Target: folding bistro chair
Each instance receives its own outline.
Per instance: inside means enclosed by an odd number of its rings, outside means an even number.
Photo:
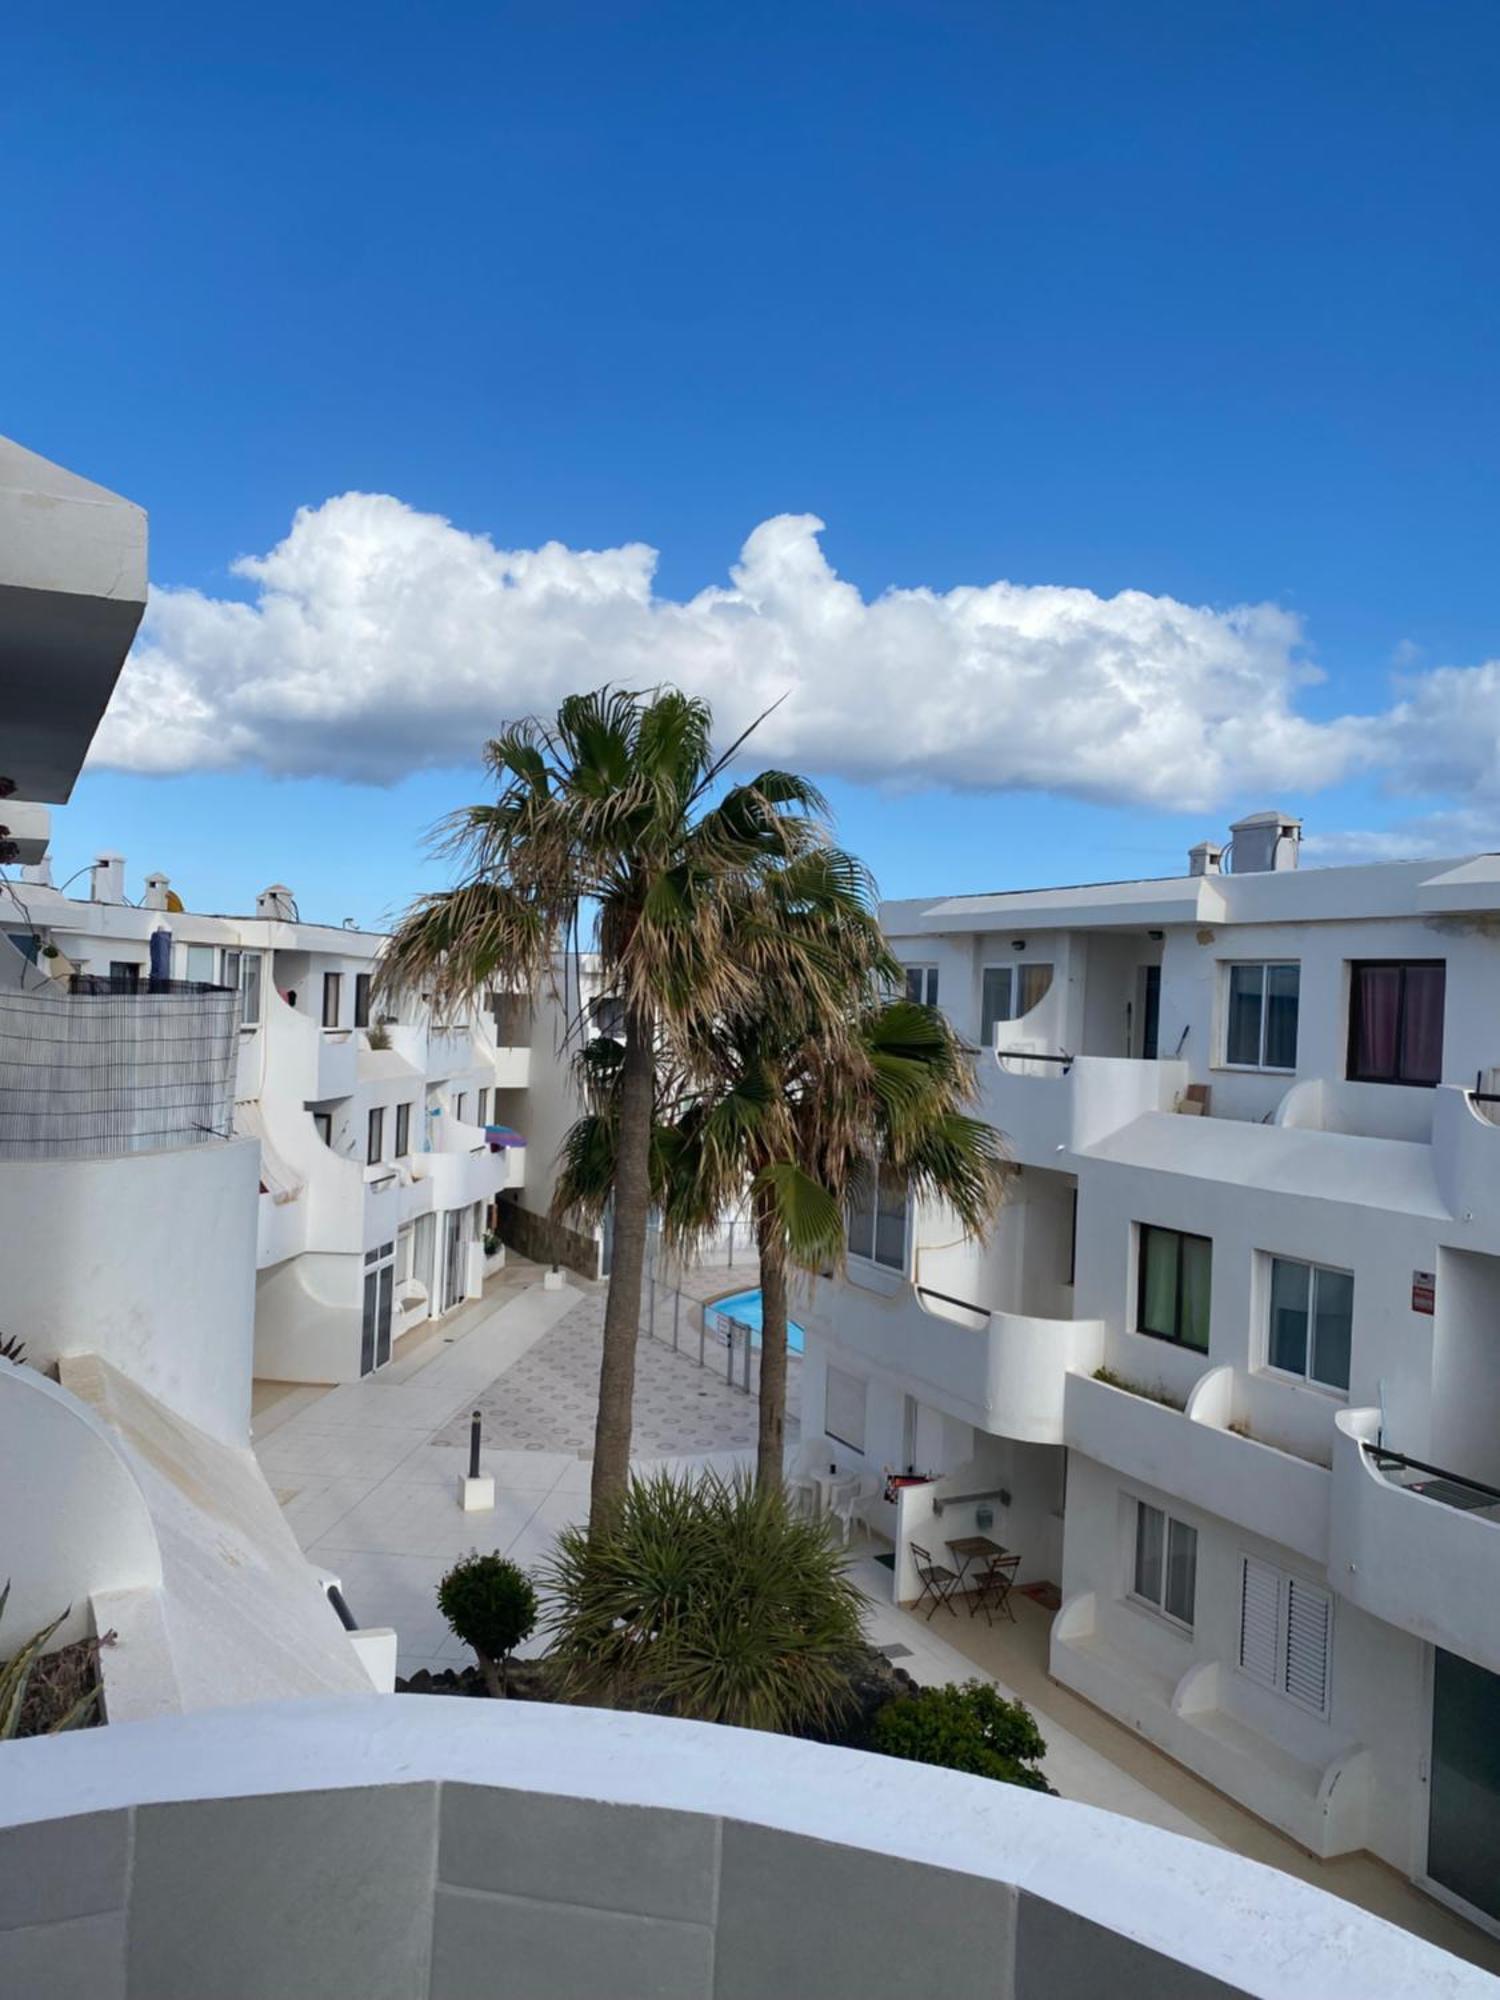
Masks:
[[[1009,1601],[1021,1558],[1018,1554],[1007,1554],[990,1558],[977,1583],[970,1606],[971,1617],[982,1607],[988,1624],[993,1624],[992,1612],[1003,1611],[1015,1622],[1014,1611]]]
[[[932,1601],[926,1617],[929,1623],[939,1604],[946,1605],[952,1615],[957,1615],[951,1600],[961,1581],[959,1573],[945,1566],[934,1564],[930,1552],[913,1541],[909,1544],[923,1588],[913,1608],[918,1611],[930,1596]]]

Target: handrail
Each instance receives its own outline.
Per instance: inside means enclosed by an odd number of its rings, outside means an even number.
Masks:
[[[961,1299],[921,1284],[915,1284],[913,1288],[919,1296],[935,1298],[965,1310],[980,1314],[987,1320],[991,1315],[991,1309]]]
[[[946,1507],[990,1500],[999,1500],[1007,1504],[1010,1497],[1007,1489],[993,1489],[985,1491],[948,1495],[934,1496],[932,1504],[934,1514],[940,1517]]]
[[[1375,1461],[1378,1469],[1384,1470],[1389,1466],[1399,1466],[1423,1473],[1480,1494],[1500,1504],[1500,1489],[1458,1473],[1420,1461],[1381,1446],[1364,1443],[1363,1448]]]
[[[1003,1049],[996,1045],[994,1052],[997,1057],[1023,1059],[1046,1063],[1059,1063],[1070,1069],[1076,1059],[1074,1055],[1066,1053],[1054,1054],[1022,1049]]]
[[[360,1629],[338,1585],[331,1582],[326,1585],[327,1598],[346,1631],[354,1632]]]

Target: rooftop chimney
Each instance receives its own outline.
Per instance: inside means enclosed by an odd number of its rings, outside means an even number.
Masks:
[[[1196,877],[1220,874],[1224,848],[1213,840],[1203,840],[1189,849],[1189,875]]]
[[[1233,873],[1274,872],[1297,868],[1302,826],[1300,819],[1276,810],[1266,810],[1246,816],[1231,826],[1231,864]]]
[[[298,920],[295,900],[289,887],[282,884],[273,884],[260,892],[256,899],[256,916],[267,920],[293,922]]]
[[[143,906],[151,909],[164,910],[170,907],[168,898],[169,878],[159,871],[146,874]]]
[[[98,903],[119,904],[124,903],[124,882],[125,858],[119,854],[105,853],[97,857],[91,866],[90,900]]]

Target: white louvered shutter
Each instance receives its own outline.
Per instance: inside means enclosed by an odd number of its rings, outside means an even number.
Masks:
[[[1278,1638],[1281,1572],[1271,1565],[1247,1555],[1242,1560],[1242,1593],[1239,1648],[1239,1664],[1248,1675],[1268,1686],[1276,1687],[1280,1679]]]
[[[1329,1645],[1331,1621],[1331,1600],[1328,1592],[1291,1575],[1287,1580],[1285,1691],[1287,1695],[1322,1715],[1328,1707]]]

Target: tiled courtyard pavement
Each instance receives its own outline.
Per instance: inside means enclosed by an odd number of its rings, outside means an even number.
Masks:
[[[753,1266],[691,1270],[680,1280],[683,1298],[678,1320],[680,1351],[672,1350],[673,1310],[671,1292],[664,1283],[658,1287],[655,1337],[643,1336],[638,1344],[633,1443],[637,1456],[694,1455],[751,1448],[756,1442],[756,1398],[726,1383],[726,1350],[712,1334],[704,1343],[705,1365],[700,1368],[696,1302],[754,1284]],[[597,1402],[606,1291],[601,1287],[582,1298],[551,1331],[478,1398],[486,1441],[498,1449],[590,1453]],[[788,1443],[796,1443],[800,1364],[794,1356],[789,1363]],[[436,1435],[435,1444],[466,1445],[470,1412],[462,1411]]]

